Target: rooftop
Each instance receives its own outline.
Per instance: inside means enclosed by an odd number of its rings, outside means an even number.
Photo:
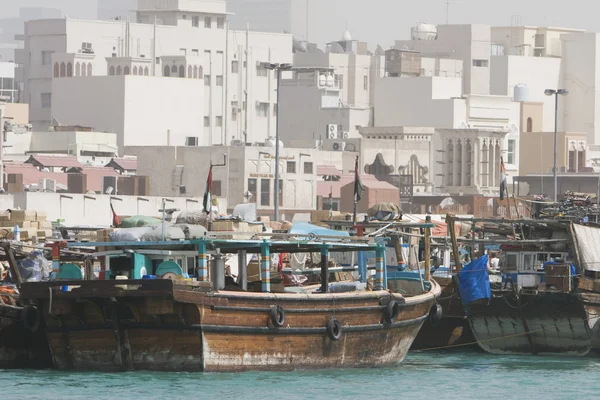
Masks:
[[[83,165],[78,161],[76,156],[62,155],[39,155],[35,154],[30,156],[30,158],[25,162],[39,168],[64,168],[83,167]]]

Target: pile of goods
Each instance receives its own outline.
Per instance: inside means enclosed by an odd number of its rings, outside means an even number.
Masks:
[[[572,220],[578,222],[590,222],[595,220],[600,211],[597,202],[597,195],[593,193],[581,193],[568,191],[563,194],[561,201],[554,203],[540,196],[535,198],[535,201],[532,214],[536,219],[563,219]]]
[[[8,210],[0,212],[0,237],[10,239],[14,239],[15,231],[19,232],[21,241],[31,241],[35,237],[40,240],[44,240],[47,238],[51,238],[53,233],[52,228],[52,223],[47,220],[47,215],[45,212],[29,210]]]

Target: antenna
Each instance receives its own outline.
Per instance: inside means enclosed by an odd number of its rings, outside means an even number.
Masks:
[[[449,14],[450,0],[446,0],[446,26],[449,22]]]

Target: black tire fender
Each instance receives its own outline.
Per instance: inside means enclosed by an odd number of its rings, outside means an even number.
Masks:
[[[440,304],[436,303],[437,304],[434,304],[430,310],[429,315],[428,317],[431,323],[435,326],[439,325],[441,321],[443,313],[442,307]]]
[[[340,322],[334,317],[329,320],[329,321],[326,328],[327,333],[329,337],[332,341],[336,341],[340,340],[343,332],[342,326]]]
[[[285,323],[286,317],[286,315],[285,311],[282,306],[276,305],[278,306],[271,306],[270,313],[270,318],[272,323],[274,327],[283,327]]]
[[[34,306],[27,306],[23,308],[21,316],[24,327],[29,331],[33,333],[37,332],[40,328],[42,315],[38,308]]]
[[[391,324],[395,322],[399,314],[399,305],[395,300],[391,300],[387,305],[385,308],[384,313],[384,320],[386,323]]]

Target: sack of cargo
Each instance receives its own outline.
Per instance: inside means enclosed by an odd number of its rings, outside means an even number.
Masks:
[[[379,203],[371,207],[367,212],[368,216],[374,219],[381,221],[389,221],[403,218],[402,217],[402,213],[398,205],[393,203]]]
[[[183,212],[179,214],[176,220],[176,224],[200,225],[206,227],[207,223],[208,215],[202,210],[195,210],[193,211],[189,211]],[[213,221],[220,217],[217,212],[213,211],[210,215],[210,219]]]
[[[143,242],[157,242],[163,240],[163,232],[161,226],[157,226],[153,227],[146,227],[147,231],[143,233],[140,239]],[[184,233],[182,229],[171,225],[167,225],[169,226],[165,226],[164,239],[167,240],[183,240],[186,238]]]
[[[153,226],[161,224],[161,220],[153,217],[145,216],[137,215],[139,216],[134,216],[124,219],[121,223],[119,227],[122,228],[129,228],[149,226]]]
[[[187,240],[196,239],[206,237],[207,229],[203,226],[198,225],[182,224],[177,224],[174,226],[182,230]]]

